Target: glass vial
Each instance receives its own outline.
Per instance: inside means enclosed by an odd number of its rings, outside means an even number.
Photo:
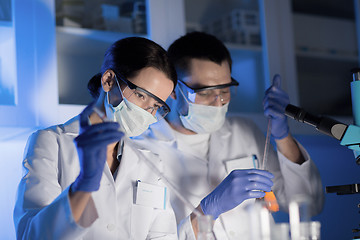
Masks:
[[[293,198],[289,205],[289,216],[290,224],[291,240],[320,240],[320,222],[312,222],[310,216],[311,202],[309,198],[300,195]]]

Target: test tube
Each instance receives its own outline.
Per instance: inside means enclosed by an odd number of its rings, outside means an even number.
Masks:
[[[289,223],[283,222],[285,223],[278,223],[274,224],[274,225],[272,229],[271,234],[272,240],[290,240],[290,230]]]
[[[291,239],[294,240],[306,240],[310,239],[310,211],[311,203],[309,198],[303,195],[297,195],[293,197],[294,198],[290,201],[289,208],[289,215],[290,225]]]
[[[266,203],[261,201],[258,201],[254,203],[256,204],[251,204],[246,207],[248,216],[250,220],[249,224],[250,234],[250,239],[253,240],[259,240],[257,239],[266,240],[271,240],[272,222],[270,211],[266,208]]]

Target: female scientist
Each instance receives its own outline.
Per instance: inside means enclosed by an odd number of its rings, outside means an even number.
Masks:
[[[89,90],[97,100],[85,108],[82,113],[64,124],[37,131],[30,136],[25,151],[23,163],[25,173],[19,185],[17,199],[14,211],[14,222],[18,239],[177,239],[175,216],[169,203],[169,196],[159,176],[152,172],[144,159],[151,159],[153,165],[161,169],[161,161],[148,151],[139,148],[128,138],[140,134],[147,129],[150,124],[165,116],[170,110],[165,101],[175,87],[177,78],[175,70],[168,60],[165,50],[155,43],[144,38],[133,37],[117,41],[106,51],[100,73],[91,79],[88,86]]]

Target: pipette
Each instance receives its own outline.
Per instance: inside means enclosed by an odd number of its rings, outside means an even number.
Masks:
[[[204,215],[194,207],[192,203],[187,199],[183,196],[181,194],[170,180],[168,180],[166,176],[146,157],[143,153],[141,149],[138,149],[137,153],[139,153],[143,156],[140,159],[144,161],[145,163],[151,170],[154,173],[159,176],[172,191],[188,208],[192,210],[194,214],[198,217]],[[100,109],[95,106],[94,108],[94,112],[105,122],[112,122]]]
[[[270,145],[271,127],[271,118],[268,118],[268,123],[266,137],[264,151],[263,160],[261,165],[261,169],[264,170],[266,170],[267,166],[267,162],[269,149]],[[274,212],[280,211],[279,210],[279,206],[277,202],[276,198],[272,190],[269,192],[265,192],[265,195],[263,199],[264,200],[269,211]]]
[[[271,128],[271,118],[268,118],[268,124],[267,128],[265,144],[264,151],[263,159],[261,167],[262,170],[266,170],[266,167],[268,155],[269,146],[270,142]]]

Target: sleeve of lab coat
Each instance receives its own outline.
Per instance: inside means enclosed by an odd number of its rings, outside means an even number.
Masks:
[[[86,233],[87,229],[77,224],[74,220],[71,211],[68,195],[69,187],[64,187],[64,191],[58,180],[58,162],[59,147],[57,138],[55,133],[51,131],[42,130],[35,133],[29,138],[25,152],[23,166],[25,173],[18,187],[17,199],[14,211],[14,222],[16,230],[17,239],[77,239]]]
[[[315,164],[301,144],[297,142],[302,154],[305,158],[305,162],[300,165],[292,162],[288,159],[281,153],[278,150],[277,154],[283,179],[284,191],[282,192],[283,196],[282,199],[286,199],[286,203],[288,204],[292,197],[299,194],[308,196],[312,205],[311,211],[311,215],[315,215],[320,213],[323,207],[324,203],[324,194],[323,187],[320,175],[318,170]]]
[[[273,182],[274,182],[273,190],[280,206],[283,211],[288,211],[288,205],[293,196],[300,194],[308,196],[313,203],[311,211],[311,215],[315,215],[321,212],[324,204],[324,195],[323,188],[320,176],[315,164],[305,149],[297,142],[301,152],[305,159],[304,163],[300,165],[292,162],[283,155],[279,151],[275,152],[274,148],[270,145],[268,156],[267,165],[267,169],[274,174]],[[257,150],[260,154],[260,161],[262,161],[264,152],[265,139],[264,135],[256,125],[252,123],[247,123],[252,132],[252,133],[257,145]]]

